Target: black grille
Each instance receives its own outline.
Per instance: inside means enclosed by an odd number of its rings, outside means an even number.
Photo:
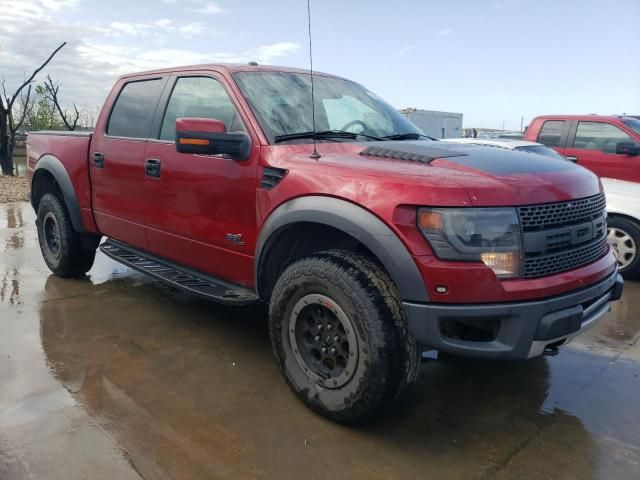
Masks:
[[[538,205],[519,207],[518,210],[523,230],[528,231],[547,228],[553,226],[570,224],[576,222],[595,219],[603,214],[606,204],[605,197],[603,193],[598,195],[582,199],[566,202]]]
[[[606,203],[604,193],[591,197],[559,203],[518,207],[522,229],[525,253],[523,274],[524,278],[535,278],[559,273],[580,267],[592,262],[603,256],[607,250],[605,216]]]
[[[570,270],[588,264],[603,256],[608,249],[605,235],[597,241],[575,249],[558,253],[530,258],[525,258],[524,278],[530,278],[540,277]]]

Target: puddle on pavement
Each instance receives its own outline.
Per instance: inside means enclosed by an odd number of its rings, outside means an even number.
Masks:
[[[632,478],[640,463],[640,425],[636,421],[640,396],[640,364],[624,355],[635,349],[640,325],[637,315],[640,290],[634,283],[606,321],[556,357],[514,363],[488,362],[446,357],[423,363],[420,380],[405,404],[363,428],[344,428],[313,415],[289,392],[272,359],[263,308],[230,308],[206,303],[150,280],[100,255],[87,279],[66,280],[50,275],[39,256],[31,208],[26,204],[0,205],[0,245],[21,230],[24,243],[0,254],[0,273],[6,272],[8,295],[0,298],[0,479],[29,470],[37,478],[82,478],[77,472],[93,472],[92,478],[423,478]]]

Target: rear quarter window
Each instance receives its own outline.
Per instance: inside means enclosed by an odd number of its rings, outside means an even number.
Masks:
[[[161,84],[161,79],[151,79],[126,83],[123,87],[115,102],[110,115],[106,131],[107,135],[112,136],[135,138],[148,138],[154,112],[158,99],[159,91]]]
[[[563,129],[566,122],[563,120],[548,120],[544,122],[537,139],[538,142],[549,146],[562,146],[561,143]]]

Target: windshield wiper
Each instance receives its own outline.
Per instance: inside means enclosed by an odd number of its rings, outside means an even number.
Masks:
[[[387,140],[414,140],[419,139],[422,137],[437,141],[438,140],[427,135],[414,132],[405,132],[407,133],[402,133],[390,135],[382,137],[382,139]]]
[[[326,131],[322,131],[316,132],[310,131],[279,135],[274,137],[274,143],[278,143],[290,140],[311,138],[322,139],[327,139],[340,138],[353,140],[360,136],[379,141],[383,139],[382,138],[360,133],[338,130],[330,130]]]

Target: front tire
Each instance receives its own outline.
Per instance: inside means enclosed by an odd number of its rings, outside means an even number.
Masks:
[[[608,241],[616,253],[617,260],[620,273],[629,278],[636,276],[640,273],[640,255],[638,250],[640,247],[640,225],[632,220],[623,217],[615,216],[610,216],[607,222],[608,234]]]
[[[46,193],[40,200],[37,213],[37,228],[39,242],[42,254],[46,264],[53,273],[62,277],[74,277],[82,275],[91,269],[94,261],[100,237],[95,235],[80,234],[73,229],[70,217],[64,204],[55,194]]]
[[[297,261],[286,269],[277,282],[272,295],[270,309],[270,336],[279,367],[289,386],[308,407],[331,420],[349,424],[361,423],[403,396],[416,379],[420,363],[418,345],[408,330],[396,288],[384,270],[366,257],[348,251],[332,250]]]

